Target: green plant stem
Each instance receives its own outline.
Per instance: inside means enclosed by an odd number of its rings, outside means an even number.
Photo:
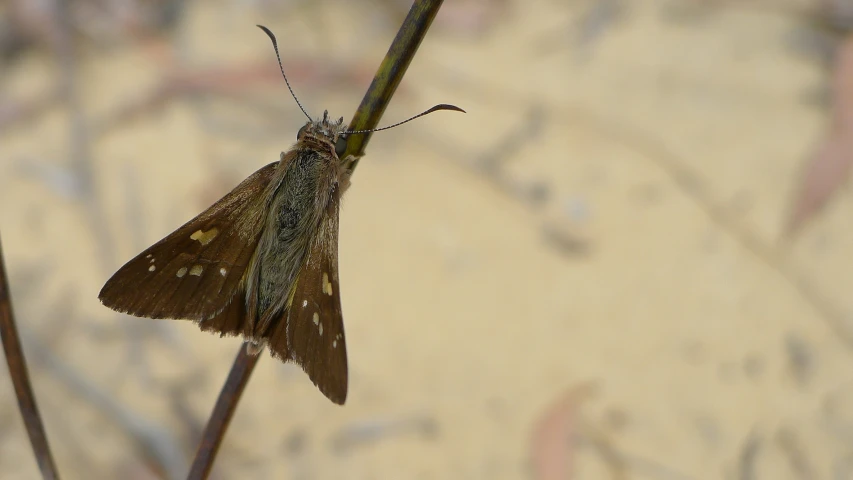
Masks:
[[[348,130],[367,130],[376,128],[389,103],[442,4],[444,0],[416,0],[402,24],[362,101],[349,124]],[[372,133],[350,135],[343,159],[350,155],[355,158],[347,168],[354,170],[359,160],[364,154]]]

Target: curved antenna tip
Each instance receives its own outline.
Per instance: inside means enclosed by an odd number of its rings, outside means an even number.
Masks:
[[[273,45],[278,63],[279,64],[281,73],[286,83],[287,87],[300,109],[309,121],[312,120],[293,91],[285,74],[281,60],[276,38],[272,32],[265,26],[258,24],[256,26],[266,33]]]
[[[454,105],[446,104],[438,104],[419,114],[397,123],[385,127],[366,130],[357,130],[341,132],[344,134],[355,134],[375,132],[386,130],[390,129],[409,122],[413,120],[439,110],[445,110],[456,111],[464,113],[468,113],[466,111]]]
[[[262,30],[269,36],[273,38],[274,38],[274,34],[266,27],[262,25],[258,24],[255,25]]]
[[[465,110],[457,106],[449,104],[440,104],[433,107],[424,113],[430,113],[439,110],[445,110],[456,111],[464,113],[468,113]]]

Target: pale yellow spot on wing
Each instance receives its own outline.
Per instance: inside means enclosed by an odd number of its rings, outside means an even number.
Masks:
[[[218,229],[214,228],[206,232],[198,230],[189,237],[193,240],[199,241],[202,245],[206,245],[210,243],[218,234]]]
[[[153,265],[151,265],[148,269],[149,272],[151,272],[155,271],[156,267]]]
[[[313,321],[315,325],[319,325],[319,317],[318,313],[314,313],[313,316]]]
[[[333,290],[332,285],[329,281],[328,274],[324,272],[323,274],[322,281],[322,291],[328,295],[331,296],[333,295]]]
[[[199,276],[203,273],[203,269],[202,265],[194,265],[190,270],[190,275]]]
[[[146,255],[146,258],[152,258],[153,254],[150,254],[150,253]]]
[[[224,268],[220,268],[219,273],[224,277],[226,276],[227,270]]]
[[[319,326],[319,335],[322,336],[323,332],[323,326],[321,323]]]
[[[334,340],[333,343],[333,348],[336,348],[337,344],[337,340]]]
[[[152,257],[150,260],[150,263],[154,263],[155,261],[154,257],[153,259]]]
[[[181,278],[187,273],[187,269],[186,267],[182,267],[176,272],[176,276],[179,278]]]

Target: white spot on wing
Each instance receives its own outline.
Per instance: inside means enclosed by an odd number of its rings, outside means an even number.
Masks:
[[[199,276],[203,273],[203,269],[202,265],[194,265],[190,270],[189,274],[195,276]]]
[[[333,295],[333,290],[332,285],[329,280],[328,274],[324,271],[322,278],[322,291],[328,295],[331,296]]]
[[[337,344],[337,340],[334,340],[332,346],[333,344],[333,348],[336,348]]]
[[[151,272],[155,271],[156,267],[153,265],[151,265],[148,269],[149,272]]]
[[[313,315],[313,322],[315,325],[319,325],[319,317],[318,313],[315,312]]]
[[[319,335],[322,336],[323,332],[323,326],[321,323],[319,326]]]
[[[220,268],[219,273],[224,277],[226,276],[227,270],[224,268]]]
[[[176,275],[178,278],[182,278],[187,272],[188,269],[185,267],[181,267],[176,273]]]
[[[304,308],[306,307],[308,303],[307,300],[303,300],[302,307]]]
[[[150,253],[146,255],[146,258],[152,258],[153,254],[150,254]]]

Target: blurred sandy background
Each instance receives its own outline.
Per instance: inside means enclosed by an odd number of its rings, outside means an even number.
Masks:
[[[447,0],[384,118],[387,125],[438,103],[460,104],[468,115],[441,112],[374,136],[343,203],[340,266],[351,376],[348,403],[341,409],[325,399],[299,369],[264,358],[252,378],[216,462],[215,479],[853,479],[853,202],[843,186],[792,240],[780,241],[806,170],[834,126],[838,105],[831,86],[846,28],[845,5],[814,2]],[[97,291],[117,267],[197,213],[292,144],[303,118],[280,79],[270,42],[254,25],[264,23],[277,34],[291,82],[309,113],[351,117],[410,4],[405,1],[194,1],[170,12],[173,3],[69,1],[69,21],[56,23],[38,11],[50,2],[5,1],[0,8],[5,58],[0,66],[0,230],[33,380],[59,467],[67,478],[181,478],[240,342],[200,333],[190,322],[151,321],[115,315],[97,302]],[[0,479],[39,478],[5,368],[0,383]]]

